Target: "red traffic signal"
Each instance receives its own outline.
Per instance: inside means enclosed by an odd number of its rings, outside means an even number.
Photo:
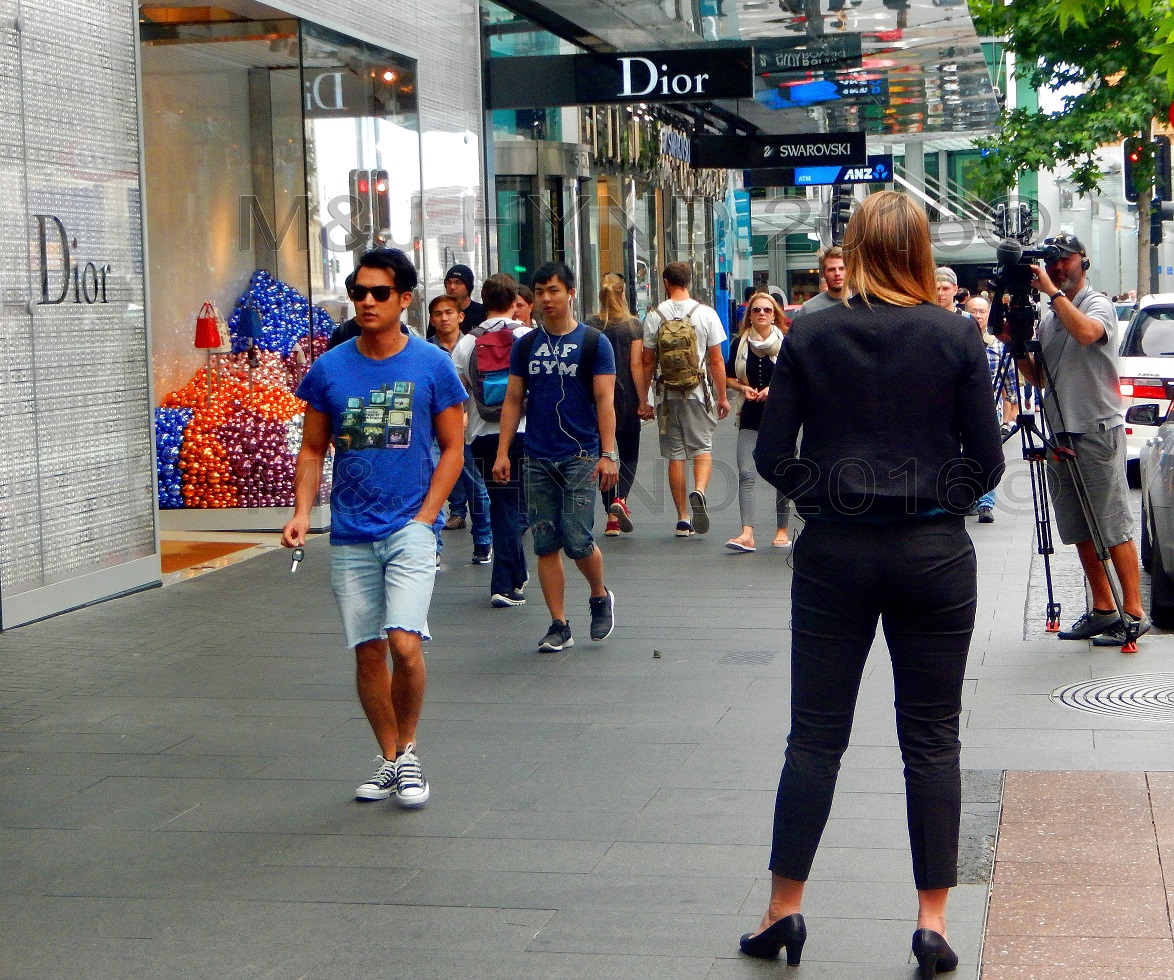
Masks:
[[[1123,171],[1124,193],[1126,200],[1134,203],[1138,201],[1140,190],[1136,171],[1137,165],[1141,162],[1144,151],[1143,142],[1141,136],[1133,136],[1125,139],[1123,145]]]

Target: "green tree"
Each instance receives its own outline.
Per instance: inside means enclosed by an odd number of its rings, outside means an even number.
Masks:
[[[1001,196],[1023,173],[1067,165],[1080,195],[1091,193],[1105,177],[1094,155],[1096,148],[1135,134],[1149,134],[1152,118],[1163,113],[1169,102],[1165,74],[1174,67],[1174,46],[1167,43],[1174,25],[1168,0],[1016,0],[1005,6],[997,0],[972,0],[971,7],[980,34],[1005,38],[1007,48],[1016,54],[1017,72],[1036,90],[1076,86],[1078,93],[1064,97],[1060,111],[1052,114],[1028,112],[1009,104],[1001,116],[999,132],[977,144],[991,151],[985,156],[977,178],[976,192],[989,199]],[[1143,180],[1153,169],[1148,156],[1139,170]]]

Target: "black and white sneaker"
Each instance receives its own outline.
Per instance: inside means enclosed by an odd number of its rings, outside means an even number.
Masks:
[[[708,532],[710,525],[710,521],[707,513],[705,496],[703,492],[697,489],[690,491],[688,498],[692,512],[692,529],[697,534],[704,534]]]
[[[608,637],[614,628],[614,595],[609,590],[604,597],[590,597],[589,602],[591,618],[590,636],[593,641],[600,641]]]
[[[397,762],[378,755],[377,761],[381,764],[375,775],[358,787],[355,794],[357,800],[371,801],[384,800],[390,797],[397,787]]]
[[[423,774],[415,743],[409,744],[397,759],[396,798],[401,807],[410,808],[421,806],[429,799],[429,785]]]
[[[538,648],[539,652],[558,652],[575,644],[568,622],[554,620],[547,633],[540,642]]]
[[[470,563],[479,564],[491,563],[493,553],[491,545],[475,545],[473,551]]]
[[[680,537],[688,537],[694,534],[694,529],[688,520],[679,520],[675,527],[675,536]]]
[[[522,591],[517,589],[513,589],[506,593],[494,593],[491,598],[491,605],[496,608],[504,608],[520,606],[526,603],[526,598]]]

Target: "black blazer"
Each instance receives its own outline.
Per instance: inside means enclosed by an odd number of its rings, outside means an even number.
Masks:
[[[974,322],[930,304],[907,308],[875,303],[868,308],[858,296],[848,303],[797,319],[777,359],[755,452],[758,473],[793,500],[800,513],[827,517],[862,515],[881,517],[945,511],[963,515],[977,498],[997,486],[1005,467],[986,351]],[[795,444],[802,427],[802,450]]]

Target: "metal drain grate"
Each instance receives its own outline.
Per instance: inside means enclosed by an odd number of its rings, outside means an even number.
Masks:
[[[775,659],[776,653],[772,651],[748,651],[744,652],[731,652],[726,654],[719,659],[718,664],[735,665],[768,665]]]
[[[1162,723],[1174,723],[1174,673],[1154,673],[1101,678],[1065,686],[1052,692],[1051,699],[1055,702],[1078,710]]]

